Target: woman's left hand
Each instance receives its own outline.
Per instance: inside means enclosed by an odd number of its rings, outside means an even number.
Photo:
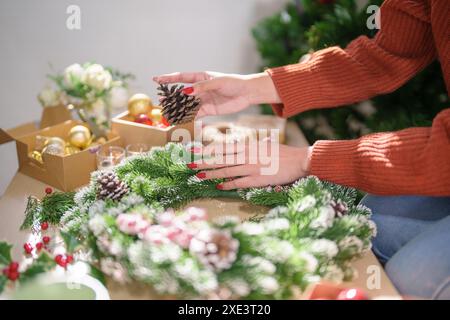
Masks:
[[[217,189],[226,190],[241,188],[260,187],[272,185],[283,185],[293,182],[302,177],[308,175],[310,164],[310,156],[312,151],[312,147],[295,147],[278,144],[275,145],[269,141],[265,142],[258,142],[250,144],[211,144],[197,151],[202,153],[202,159],[196,161],[188,164],[189,168],[200,171],[195,175],[201,179],[209,179],[226,178],[227,181],[217,185]]]

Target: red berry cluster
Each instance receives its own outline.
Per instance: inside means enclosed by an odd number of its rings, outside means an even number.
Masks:
[[[73,256],[71,255],[63,254],[59,254],[55,256],[54,261],[60,266],[64,268],[66,268],[68,264],[72,263],[73,261]]]
[[[48,236],[43,236],[41,241],[36,243],[34,248],[29,242],[28,244],[28,242],[23,245],[24,251],[26,255],[31,255],[35,247],[36,251],[36,252],[40,252],[43,248],[47,248],[47,246],[50,242],[52,237]],[[48,222],[44,221],[40,225],[41,230],[44,231],[48,230],[49,226]]]
[[[18,270],[19,268],[19,264],[16,262],[11,262],[7,267],[3,269],[3,273],[8,279],[12,281],[16,281],[20,276],[20,274]]]

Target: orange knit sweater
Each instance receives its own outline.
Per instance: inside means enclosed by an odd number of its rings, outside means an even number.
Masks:
[[[309,61],[268,70],[278,92],[283,104],[273,106],[276,113],[282,116],[288,116],[308,110],[342,105],[364,100],[376,95],[390,92],[398,88],[435,59],[439,59],[447,87],[447,92],[450,92],[450,0],[386,0],[381,7],[381,28],[373,40],[363,36],[357,38],[344,49],[333,47],[315,52]],[[371,134],[354,140],[317,141],[314,145],[311,160],[311,175],[340,184],[355,187],[371,193],[388,195],[409,194],[444,196],[450,196],[450,109],[445,109],[436,116],[431,127],[416,127],[395,132]]]

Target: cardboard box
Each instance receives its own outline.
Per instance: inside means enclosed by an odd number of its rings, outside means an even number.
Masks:
[[[118,115],[112,119],[112,130],[122,137],[122,143],[126,146],[130,144],[143,143],[150,147],[155,146],[162,146],[169,142],[187,142],[194,139],[194,122],[189,123],[182,125],[172,126],[165,128],[159,128],[134,122],[132,116],[131,117],[127,111]],[[181,131],[174,132],[178,129],[185,129],[184,133],[190,137],[184,136],[181,140],[179,134],[183,132]]]
[[[90,173],[97,169],[96,160],[96,152],[98,147],[89,148],[73,155],[61,156],[47,154],[43,154],[43,163],[38,162],[28,155],[35,149],[36,139],[36,135],[49,136],[57,136],[67,141],[69,130],[74,126],[79,124],[86,125],[79,121],[70,120],[60,124],[39,130],[30,124],[27,124],[8,131],[1,129],[0,134],[0,142],[2,143],[14,140],[16,141],[19,164],[19,171],[27,175],[63,191],[71,191],[81,186],[88,184],[90,179]],[[116,134],[112,132],[108,135],[108,140],[103,146],[121,145],[120,137]]]
[[[73,119],[71,113],[65,105],[57,105],[59,106],[47,107],[43,107],[43,109],[40,123],[40,127],[41,129],[61,123]]]

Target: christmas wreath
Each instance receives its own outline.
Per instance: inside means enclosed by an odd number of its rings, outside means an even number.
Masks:
[[[284,299],[293,297],[311,283],[323,279],[340,282],[351,279],[354,273],[350,262],[370,248],[370,241],[375,232],[375,225],[369,220],[370,210],[354,203],[356,194],[354,190],[321,181],[315,177],[303,178],[292,185],[221,192],[214,187],[222,180],[210,181],[200,180],[186,165],[197,157],[185,145],[170,143],[164,147],[153,148],[148,154],[131,158],[108,172],[93,172],[91,184],[75,193],[50,193],[40,200],[30,196],[23,228],[41,229],[43,224],[56,224],[66,243],[67,252],[55,257],[56,264],[65,267],[74,260],[83,259],[117,281],[124,282],[133,280],[149,284],[160,294],[168,294],[186,298],[207,298]],[[208,222],[205,210],[193,207],[175,212],[197,197],[242,197],[252,204],[272,207],[267,214],[243,221],[231,216]],[[35,245],[28,243],[30,253]],[[45,252],[45,248],[40,247],[39,252]]]

